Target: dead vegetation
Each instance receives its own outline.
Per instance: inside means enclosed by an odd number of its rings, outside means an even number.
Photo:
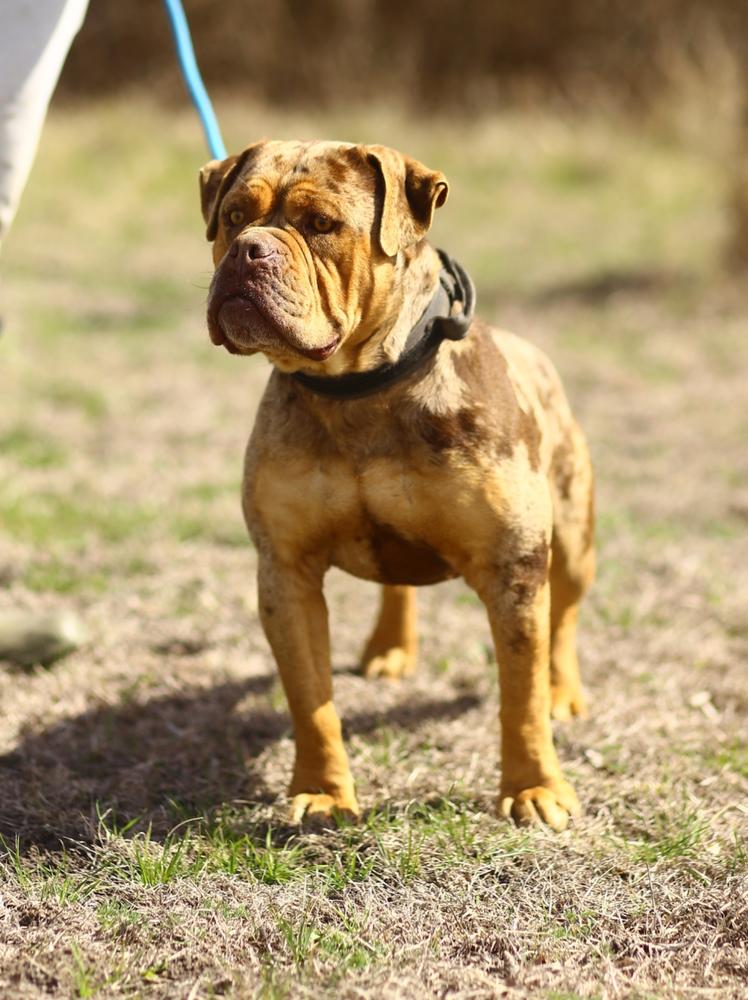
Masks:
[[[201,312],[210,265],[200,230],[195,177],[201,154],[192,118],[165,120],[143,106],[55,118],[17,228],[4,251],[0,380],[0,607],[76,607],[93,635],[88,647],[49,670],[0,670],[0,996],[284,997],[743,997],[748,969],[748,688],[748,500],[745,293],[716,275],[722,234],[718,164],[698,143],[623,133],[614,126],[518,116],[428,129],[375,112],[323,123],[272,117],[256,109],[223,110],[233,146],[259,134],[324,134],[391,142],[446,170],[454,191],[436,237],[476,274],[484,314],[536,340],[555,358],[592,445],[599,483],[600,576],[584,612],[580,649],[593,711],[591,721],[557,728],[560,755],[582,798],[586,815],[561,837],[495,821],[497,688],[485,615],[473,595],[459,583],[422,590],[423,649],[420,674],[398,686],[372,685],[352,672],[373,613],[374,588],[330,573],[336,693],[366,814],[361,825],[300,833],[282,823],[292,744],[283,699],[256,616],[252,554],[241,525],[237,495],[242,449],[265,374],[263,362],[230,359],[208,345]]]

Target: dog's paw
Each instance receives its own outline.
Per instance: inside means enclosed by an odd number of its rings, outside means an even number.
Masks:
[[[551,718],[558,721],[568,721],[574,717],[585,719],[589,717],[587,702],[581,688],[571,689],[560,685],[551,687]]]
[[[306,819],[324,820],[338,816],[354,819],[360,815],[360,811],[355,795],[335,796],[324,793],[301,793],[293,796],[288,815],[289,822],[293,824],[300,824]]]
[[[503,791],[500,797],[499,814],[504,818],[513,820],[519,825],[530,825],[542,822],[558,832],[563,831],[567,827],[570,817],[578,815],[581,810],[575,791],[569,783],[562,779],[558,779],[545,785],[528,788],[515,793]]]
[[[362,669],[363,676],[368,679],[379,678],[390,680],[398,680],[414,673],[416,666],[416,656],[401,647],[393,647],[380,654],[376,655],[364,654]]]

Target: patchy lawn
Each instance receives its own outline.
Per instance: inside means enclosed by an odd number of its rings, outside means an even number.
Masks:
[[[693,138],[628,132],[620,123],[555,121],[526,115],[428,126],[377,111],[310,122],[251,108],[222,111],[232,148],[261,135],[323,135],[396,144],[449,174],[453,192],[435,234],[477,277],[483,314],[537,341],[555,358],[591,443],[598,477],[600,577],[584,608],[580,646],[593,718],[556,729],[559,752],[586,812],[565,835],[513,828],[493,818],[497,786],[497,685],[485,614],[468,588],[456,582],[421,591],[423,638],[420,674],[396,686],[364,682],[353,670],[373,615],[374,586],[330,573],[336,701],[344,718],[365,819],[357,826],[302,832],[284,825],[284,791],[293,755],[284,699],[257,619],[252,550],[242,525],[237,494],[243,448],[267,371],[262,359],[233,359],[209,345],[202,316],[210,266],[197,205],[196,170],[205,157],[194,118],[126,103],[98,111],[69,110],[53,115],[20,218],[2,256],[0,373],[0,608],[76,608],[93,634],[89,646],[48,670],[0,669],[0,992],[3,996],[244,997],[744,997],[748,972],[748,449],[746,292],[720,278],[716,265],[724,228],[720,153]]]

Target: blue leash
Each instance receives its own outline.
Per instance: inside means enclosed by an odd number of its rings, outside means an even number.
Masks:
[[[188,24],[181,0],[164,0],[169,17],[181,70],[189,93],[200,117],[210,154],[216,159],[225,159],[227,154],[215,113],[198,68]]]

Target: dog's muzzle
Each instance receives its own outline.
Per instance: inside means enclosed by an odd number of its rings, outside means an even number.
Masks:
[[[209,291],[207,316],[210,339],[215,345],[224,346],[230,353],[247,353],[260,350],[294,351],[312,360],[323,361],[334,352],[340,341],[339,335],[321,347],[311,347],[301,342],[295,327],[301,327],[306,317],[303,302],[291,294],[285,279],[290,265],[287,248],[272,234],[261,229],[251,229],[239,235],[232,243],[216,271]]]

